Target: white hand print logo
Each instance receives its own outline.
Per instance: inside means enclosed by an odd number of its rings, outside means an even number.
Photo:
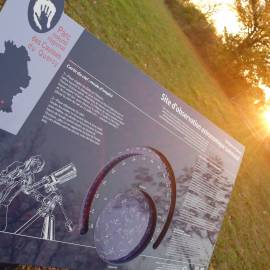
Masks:
[[[55,27],[55,26],[61,18],[64,8],[64,0],[30,0],[28,15],[30,25],[36,32],[43,33],[50,31],[51,29]]]
[[[54,17],[56,13],[56,8],[54,4],[49,0],[39,0],[35,3],[34,8],[34,20],[36,24],[36,25],[41,31],[46,30],[51,28],[51,24]]]

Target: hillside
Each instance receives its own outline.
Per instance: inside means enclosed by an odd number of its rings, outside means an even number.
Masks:
[[[239,117],[238,113],[216,83],[211,77],[177,24],[162,0],[108,0],[104,1],[88,0],[66,0],[66,11],[69,15],[147,74],[176,95],[207,117],[242,143],[247,146],[245,158],[236,185],[215,252],[211,268],[217,270],[259,270],[270,269],[270,255],[268,251],[270,246],[270,235],[268,231],[270,227],[270,202],[268,198],[270,194],[270,173],[268,169],[269,164],[262,144],[254,139]]]

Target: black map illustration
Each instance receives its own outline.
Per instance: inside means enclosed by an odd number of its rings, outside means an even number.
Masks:
[[[0,112],[12,113],[13,98],[17,95],[21,93],[29,86],[31,78],[28,73],[28,63],[30,60],[27,50],[24,46],[18,47],[11,41],[5,41],[5,49],[4,53],[0,53]]]

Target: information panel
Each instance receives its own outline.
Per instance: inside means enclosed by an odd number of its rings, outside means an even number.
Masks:
[[[14,263],[96,270],[110,269],[131,270],[207,270],[244,152],[244,147],[197,112],[139,71],[63,13],[64,1],[56,0],[8,0],[1,13],[0,20],[1,31],[0,40],[0,261]]]

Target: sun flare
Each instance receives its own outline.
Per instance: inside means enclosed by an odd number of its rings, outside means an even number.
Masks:
[[[266,109],[263,113],[264,122],[266,127],[269,132],[270,130],[270,108]]]
[[[215,9],[215,11],[211,17],[211,19],[215,25],[216,29],[219,34],[223,34],[224,32],[225,27],[229,33],[236,34],[240,32],[241,28],[241,26],[238,20],[237,14],[233,7],[234,3],[234,0],[209,0],[205,1],[199,0],[192,0],[192,2],[198,6],[202,11],[206,12],[210,8],[209,7],[217,5]]]
[[[225,28],[229,33],[236,34],[240,32],[240,25],[238,21],[237,16],[233,10],[232,11],[230,7],[224,7],[219,10],[213,16],[213,20],[218,33],[222,34],[223,33]]]
[[[267,102],[270,101],[270,88],[266,85],[262,83],[260,83],[259,86],[264,93],[265,97],[265,101]]]

